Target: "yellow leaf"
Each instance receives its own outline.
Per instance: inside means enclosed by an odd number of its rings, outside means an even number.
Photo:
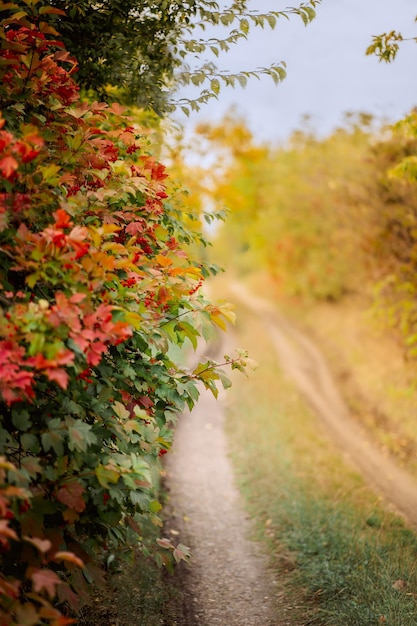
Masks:
[[[230,323],[235,324],[236,320],[236,315],[233,309],[235,308],[233,304],[229,303],[224,303],[218,307],[222,314]]]

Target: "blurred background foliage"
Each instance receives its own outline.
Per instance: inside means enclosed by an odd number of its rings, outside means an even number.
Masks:
[[[266,270],[278,294],[304,303],[318,301],[339,302],[346,296],[360,294],[372,301],[379,317],[395,328],[408,356],[417,356],[417,114],[414,110],[406,119],[393,126],[381,126],[370,114],[346,114],[345,123],[329,136],[320,139],[311,131],[307,119],[303,129],[295,132],[285,147],[257,143],[242,120],[232,112],[218,126],[206,124],[197,128],[204,153],[214,155],[208,167],[190,165],[190,156],[184,153],[182,160],[177,154],[176,163],[200,207],[227,207],[230,213],[226,222],[212,233],[216,259],[228,268],[232,262],[242,275]]]

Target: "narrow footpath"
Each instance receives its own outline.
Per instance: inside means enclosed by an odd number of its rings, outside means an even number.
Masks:
[[[167,460],[167,482],[171,512],[169,527],[175,538],[188,545],[193,553],[192,562],[185,572],[185,597],[183,603],[184,622],[179,626],[286,626],[290,623],[285,618],[286,607],[282,611],[282,621],[273,620],[272,598],[276,596],[276,582],[259,545],[250,539],[251,525],[244,511],[233,477],[232,469],[227,454],[225,437],[223,429],[223,412],[221,399],[216,401],[210,393],[203,391],[198,405],[191,414],[187,413],[182,416],[176,430],[173,451]]]

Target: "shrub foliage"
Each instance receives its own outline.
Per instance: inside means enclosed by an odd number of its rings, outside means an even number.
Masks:
[[[86,598],[89,583],[103,581],[100,561],[113,550],[121,553],[131,545],[141,545],[142,522],[160,524],[155,487],[159,457],[169,450],[176,413],[197,400],[199,381],[216,394],[218,380],[227,386],[229,381],[215,363],[207,360],[189,371],[173,360],[171,346],[196,346],[199,336],[209,337],[214,324],[223,329],[233,315],[227,306],[215,306],[206,300],[199,289],[210,270],[187,253],[190,244],[203,241],[195,229],[189,233],[184,226],[184,207],[176,204],[176,192],[163,165],[152,155],[152,134],[137,123],[137,116],[116,104],[82,102],[73,75],[78,65],[64,47],[51,21],[61,10],[36,0],[26,0],[24,8],[8,2],[1,7],[0,48],[0,366],[0,549],[1,553],[0,598],[1,624],[68,624],[74,620],[65,615],[65,606],[77,607]],[[184,558],[186,550],[160,539],[159,561]],[[239,369],[244,366],[245,356],[227,362]]]

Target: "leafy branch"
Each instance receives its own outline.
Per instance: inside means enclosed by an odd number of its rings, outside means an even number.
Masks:
[[[379,61],[390,63],[395,60],[400,47],[400,42],[407,41],[412,41],[417,42],[417,37],[404,38],[400,32],[394,30],[387,33],[372,37],[372,44],[366,49],[366,55],[376,55],[379,59]]]
[[[257,27],[274,29],[279,19],[284,18],[288,20],[293,15],[300,17],[306,26],[316,17],[316,8],[322,0],[312,0],[303,3],[298,7],[291,7],[281,11],[273,11],[266,13],[261,13],[257,11],[247,11],[247,2],[234,3],[232,7],[224,11],[220,11],[217,4],[211,3],[210,9],[199,7],[198,11],[200,19],[199,23],[189,25],[186,30],[191,32],[197,27],[206,30],[207,24],[216,27],[232,28],[225,37],[211,37],[207,39],[181,39],[176,48],[176,54],[181,61],[180,68],[175,77],[175,83],[180,86],[193,85],[197,87],[205,87],[196,98],[183,98],[179,100],[171,99],[171,110],[180,107],[184,114],[188,116],[191,111],[197,111],[212,98],[218,98],[222,86],[231,87],[240,86],[245,87],[249,79],[255,78],[259,79],[263,75],[270,76],[276,85],[286,77],[285,62],[274,63],[267,67],[259,67],[255,69],[233,73],[225,71],[219,71],[213,62],[206,62],[196,69],[191,69],[185,62],[191,53],[198,58],[206,52],[211,52],[217,59],[222,52],[227,52],[242,39],[247,39],[252,26]]]

